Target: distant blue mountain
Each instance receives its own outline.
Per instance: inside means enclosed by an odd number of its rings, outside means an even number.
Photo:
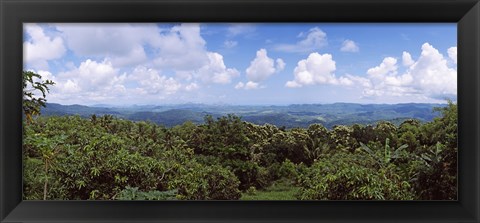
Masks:
[[[310,124],[319,123],[331,129],[334,125],[368,124],[374,124],[379,121],[385,120],[398,124],[407,119],[417,119],[423,122],[430,121],[439,115],[437,112],[433,112],[433,107],[443,107],[447,104],[427,104],[415,103],[393,104],[365,104],[345,103],[323,104],[295,104],[284,106],[213,105],[199,104],[164,105],[158,106],[153,105],[143,106],[115,107],[103,107],[103,105],[88,106],[80,105],[64,105],[52,103],[47,103],[46,107],[42,109],[42,115],[49,116],[78,115],[84,117],[89,117],[93,114],[97,115],[105,115],[107,114],[134,121],[148,121],[169,127],[182,124],[187,121],[199,124],[203,122],[205,115],[211,115],[215,118],[229,114],[234,114],[241,117],[242,120],[262,125],[267,123],[288,128],[299,127],[308,127]]]

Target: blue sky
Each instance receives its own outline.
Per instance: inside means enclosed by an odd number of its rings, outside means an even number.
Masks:
[[[456,24],[353,24],[295,23],[275,24],[269,23],[235,24],[35,24],[24,24],[24,69],[32,70],[57,83],[47,97],[48,102],[67,104],[109,104],[113,105],[202,103],[211,104],[282,105],[289,104],[350,102],[367,104],[374,103],[444,103],[446,98],[457,100],[457,49]]]

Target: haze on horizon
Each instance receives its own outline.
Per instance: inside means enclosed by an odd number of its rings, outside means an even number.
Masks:
[[[239,104],[217,103],[182,103],[174,104],[176,103],[166,104],[129,104],[119,105],[99,103],[95,104],[82,104],[74,103],[68,104],[56,103],[52,102],[51,104],[59,104],[65,106],[72,106],[77,105],[91,107],[116,108],[121,108],[144,107],[189,107],[187,106],[196,107],[206,106],[209,107],[267,107],[271,106],[278,107],[297,106],[312,105],[333,105],[338,104],[361,105],[394,105],[423,104],[427,104],[438,105],[443,106],[448,104],[448,99],[443,102],[433,103],[417,103],[413,102],[401,103],[360,103],[346,102],[324,103],[302,103],[280,104]]]
[[[446,104],[447,99],[457,101],[457,54],[456,23],[436,24],[267,24],[175,24],[171,23],[151,24],[24,24],[24,70],[31,70],[57,83],[46,97],[48,103],[92,105],[103,104],[115,106],[146,105],[167,105],[192,103],[205,104],[248,105],[332,104],[337,102],[365,104],[430,103]]]

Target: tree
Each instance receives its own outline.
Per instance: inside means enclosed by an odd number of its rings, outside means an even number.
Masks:
[[[31,71],[23,71],[23,111],[28,123],[31,123],[33,120],[32,116],[40,114],[40,108],[45,107],[46,99],[46,95],[49,91],[49,86],[56,84],[50,80],[44,80],[46,81],[41,80],[42,77],[38,74]],[[41,96],[38,97],[34,92],[41,91]]]
[[[440,112],[442,115],[433,121],[422,126],[421,137],[423,148],[420,155],[421,159],[424,163],[418,171],[415,189],[422,199],[439,200],[448,199],[452,200],[457,198],[457,157],[458,151],[457,138],[458,136],[457,131],[458,115],[457,105],[448,100],[448,105],[434,110]]]
[[[415,188],[421,199],[430,200],[443,200],[447,199],[449,200],[456,199],[457,194],[456,177],[456,154],[456,148],[449,148],[439,142],[435,146],[431,147],[427,153],[421,154],[420,157],[424,165],[420,166],[416,180]]]
[[[43,200],[47,200],[48,190],[49,179],[51,178],[50,173],[52,168],[55,167],[60,151],[60,144],[66,139],[66,135],[59,135],[52,137],[45,137],[44,135],[34,134],[36,135],[27,137],[25,141],[27,145],[34,145],[38,147],[39,154],[43,163],[44,174],[43,179],[44,177],[43,194]]]
[[[340,125],[336,125],[333,129],[330,133],[331,133],[331,138],[335,145],[338,151],[339,150],[349,151],[353,151],[358,147],[358,143],[357,141],[353,136],[353,128],[349,126]]]
[[[396,145],[398,140],[397,137],[396,132],[397,134],[397,127],[393,124],[391,122],[385,121],[381,121],[379,122],[378,122],[374,129],[376,137],[376,141],[381,142],[385,141],[388,137],[389,141],[391,141],[393,145]]]

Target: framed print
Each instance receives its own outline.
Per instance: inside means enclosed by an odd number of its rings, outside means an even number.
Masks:
[[[457,133],[456,24],[383,24],[253,23],[245,24],[203,23],[159,24],[91,23],[24,23],[24,76],[23,192],[24,200],[457,200]],[[378,59],[380,53],[403,52],[401,62],[390,56]],[[361,64],[369,64],[365,74],[358,74]],[[49,48],[51,53],[41,58],[43,48]],[[277,39],[279,33],[290,38]],[[351,39],[335,41],[345,35]]]
[[[21,1],[2,0],[1,4],[0,151],[0,222],[191,222],[220,221],[271,222],[334,221],[347,222],[370,221],[403,222],[479,222],[479,111],[480,4],[477,0],[421,2],[401,1],[182,1],[147,0],[143,1]]]

